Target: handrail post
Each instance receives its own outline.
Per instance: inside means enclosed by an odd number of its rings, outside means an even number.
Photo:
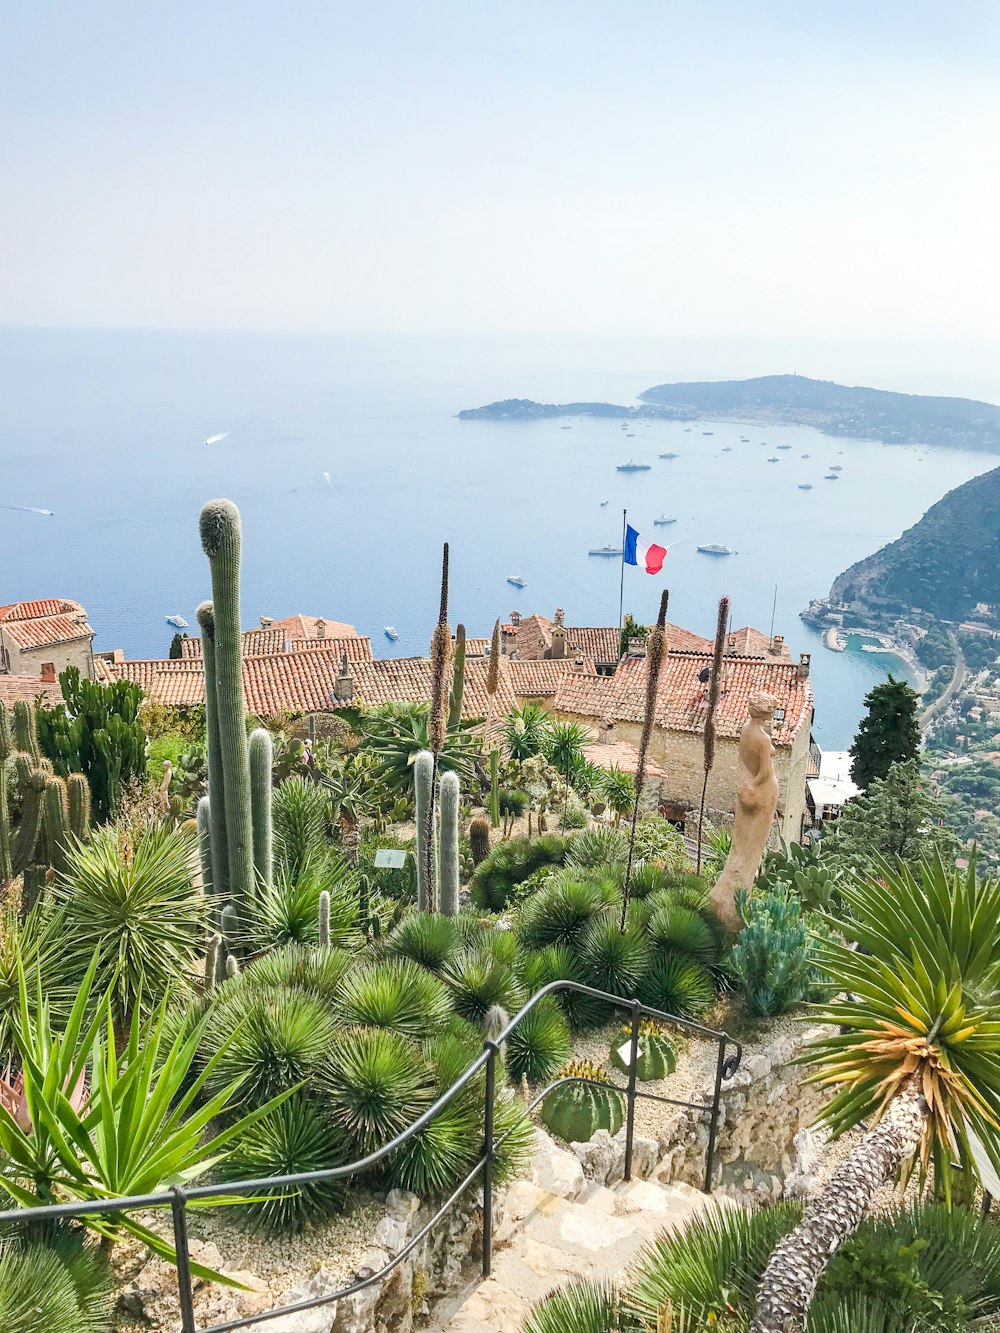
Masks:
[[[482,1270],[484,1277],[490,1277],[492,1262],[493,1197],[494,1115],[496,1059],[498,1048],[494,1042],[488,1041],[483,1044],[488,1054],[486,1069],[484,1129],[483,1222]]]
[[[186,1197],[183,1188],[175,1185],[171,1187],[171,1204],[181,1320],[181,1333],[197,1333],[194,1313],[186,1212]]]
[[[634,999],[631,1002],[631,1027],[629,1073],[624,1170],[624,1179],[627,1183],[632,1177],[632,1167],[637,1074],[638,1042],[639,1036],[640,1006],[638,1000]]]
[[[714,1159],[717,1136],[721,1093],[725,1063],[726,1040],[724,1036],[718,1043],[718,1052],[717,1065],[707,1147],[706,1168],[703,1192],[709,1195],[712,1191],[714,1170]]]

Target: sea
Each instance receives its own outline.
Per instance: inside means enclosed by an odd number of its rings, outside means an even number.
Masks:
[[[209,570],[198,539],[198,513],[205,499],[226,495],[240,507],[244,526],[242,601],[244,626],[301,612],[354,623],[381,656],[426,654],[436,613],[442,542],[451,546],[450,620],[487,637],[496,618],[564,608],[568,624],[618,623],[621,562],[589,555],[589,548],[621,544],[623,513],[644,539],[669,545],[662,576],[624,568],[624,611],[651,620],[664,584],[670,588],[669,619],[705,635],[713,634],[719,597],[730,596],[733,623],[783,633],[793,653],[811,652],[816,737],[824,748],[848,747],[872,685],[906,666],[886,654],[828,651],[798,613],[850,564],[896,537],[948,490],[1000,462],[987,454],[827,437],[809,428],[709,423],[621,423],[589,417],[524,422],[458,421],[458,410],[509,397],[628,403],[655,382],[785,371],[790,363],[703,344],[609,342],[491,337],[10,330],[0,333],[0,603],[55,596],[77,598],[87,609],[99,649],[122,648],[129,657],[165,656],[173,633],[165,617],[179,614],[195,626],[194,607],[209,594]],[[706,542],[728,545],[736,554],[713,558],[696,550]],[[617,464],[649,463],[649,472],[619,473]]]

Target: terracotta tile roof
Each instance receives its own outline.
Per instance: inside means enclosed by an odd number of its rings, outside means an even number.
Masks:
[[[0,675],[0,703],[11,705],[19,700],[32,702],[39,696],[44,696],[47,703],[55,703],[61,700],[61,690],[58,683],[44,683],[36,676],[10,675]]]
[[[634,774],[638,767],[638,748],[627,741],[620,740],[611,743],[595,742],[584,746],[584,755],[587,761],[601,768],[609,769],[616,767],[627,773]],[[666,779],[668,775],[651,763],[647,762],[646,770],[647,776],[656,779]]]
[[[809,679],[801,677],[796,663],[737,656],[725,658],[722,690],[715,718],[718,735],[735,739],[748,715],[747,704],[753,694],[764,692],[774,695],[785,712],[785,720],[773,724],[772,736],[776,745],[789,745],[803,724],[808,725],[813,705]],[[567,674],[561,682],[553,704],[556,711],[590,718],[640,722],[643,718],[647,661],[643,658],[624,660],[612,677]],[[712,662],[710,653],[669,653],[665,661],[658,692],[657,724],[671,730],[699,732],[703,729],[708,690],[697,677]]]
[[[281,632],[289,639],[313,639],[318,637],[317,628],[318,622],[323,621],[326,638],[344,638],[357,637],[357,631],[352,625],[323,617],[308,616],[297,614],[282,620],[272,621],[266,628]]]
[[[779,652],[772,652],[772,639],[768,634],[749,626],[745,626],[731,632],[727,637],[727,650],[742,655],[773,657],[777,660],[791,661],[790,651],[782,639]]]
[[[283,631],[272,629],[244,631],[241,637],[244,657],[282,654],[293,651],[297,652],[316,649],[334,652],[342,656],[345,652],[349,661],[370,660],[372,656],[370,640],[367,636],[352,636],[344,638],[334,638],[294,640],[288,639]],[[185,659],[200,659],[202,654],[201,638],[196,636],[181,639],[182,655]]]
[[[592,661],[602,664],[616,663],[619,659],[620,632],[616,626],[565,626],[567,656],[572,656],[579,652]],[[551,648],[553,622],[541,615],[534,614],[521,620],[517,627],[510,623],[503,626],[509,647],[513,647],[522,660],[542,660]],[[667,623],[668,641],[673,651],[711,652],[711,641],[679,626]]]
[[[44,599],[42,600],[10,604],[0,607],[0,622],[6,622],[36,619],[59,615],[85,614],[82,605],[69,599]]]
[[[83,611],[72,614],[56,614],[47,616],[4,621],[0,626],[5,637],[20,648],[38,648],[93,637],[95,631],[86,621]]]
[[[486,656],[491,645],[491,637],[481,638],[473,638],[467,637],[466,642],[466,651],[467,657]]]
[[[575,670],[574,659],[570,657],[561,659],[546,659],[538,661],[502,659],[512,690],[517,697],[554,697],[561,680],[566,674]],[[582,670],[592,675],[595,671],[594,662],[584,659]]]
[[[316,650],[334,652],[337,656],[338,662],[346,654],[349,662],[373,660],[370,637],[355,634],[347,637],[328,637],[321,639],[291,640],[287,650],[296,652]]]

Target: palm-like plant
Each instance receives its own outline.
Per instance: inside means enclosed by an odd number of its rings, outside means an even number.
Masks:
[[[591,733],[584,727],[574,722],[556,720],[550,723],[545,743],[545,754],[551,764],[563,775],[573,771],[577,763],[582,760],[585,747],[592,739]]]
[[[916,1154],[922,1184],[933,1165],[935,1184],[945,1198],[950,1196],[953,1162],[993,1193],[1000,1189],[1000,1022],[996,1017],[1000,972],[1000,881],[978,881],[974,864],[964,872],[950,869],[937,859],[916,868],[881,862],[878,883],[860,881],[840,889],[847,913],[834,924],[859,951],[831,937],[818,945],[818,962],[845,997],[828,1006],[824,1018],[840,1032],[816,1043],[806,1055],[816,1069],[812,1080],[836,1089],[822,1116],[837,1136],[867,1122],[870,1131],[808,1210],[801,1226],[778,1246],[761,1281],[754,1333],[803,1329],[815,1286],[829,1258],[861,1222],[878,1187]]]
[[[504,720],[502,726],[504,741],[509,757],[514,760],[523,761],[536,755],[546,753],[552,726],[551,714],[539,704],[529,701],[522,706],[513,708]]]
[[[436,1030],[450,1016],[451,1008],[448,992],[443,983],[418,964],[405,957],[384,961],[374,961],[349,972],[343,982],[337,1007],[340,1020],[348,1026],[365,1026],[389,1029],[414,1037],[424,1036]]]
[[[614,765],[604,772],[600,785],[600,791],[607,805],[615,817],[615,828],[619,827],[622,816],[630,813],[635,799],[634,781],[632,775],[623,771],[618,765]],[[623,859],[628,856],[626,843]]]
[[[113,825],[95,830],[88,842],[78,843],[68,850],[66,870],[55,886],[54,898],[60,910],[52,928],[62,948],[59,972],[67,982],[80,979],[96,951],[98,962],[96,988],[109,992],[119,1034],[122,1038],[142,1000],[147,1009],[169,991],[185,988],[195,961],[202,955],[213,903],[194,887],[193,874],[197,856],[194,835],[183,829],[153,823],[144,829],[134,844],[126,831]]]
[[[274,789],[272,800],[275,866],[282,867],[291,875],[296,875],[307,861],[320,858],[327,848],[326,832],[329,809],[329,801],[325,788],[305,778],[296,776],[287,779]]]
[[[412,793],[414,781],[414,763],[418,753],[431,748],[429,710],[426,704],[406,704],[391,706],[369,714],[364,723],[366,744],[378,758],[380,779],[391,791]],[[460,725],[446,728],[443,744],[437,756],[438,774],[454,771],[464,783],[472,774],[475,743],[471,735]]]

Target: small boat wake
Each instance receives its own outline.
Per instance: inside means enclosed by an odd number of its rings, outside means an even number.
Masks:
[[[19,512],[31,513],[50,517],[54,516],[54,511],[42,507],[18,505],[0,505],[0,509]]]
[[[208,446],[216,444],[228,438],[232,433],[231,429],[208,436],[204,441],[204,445]]]

